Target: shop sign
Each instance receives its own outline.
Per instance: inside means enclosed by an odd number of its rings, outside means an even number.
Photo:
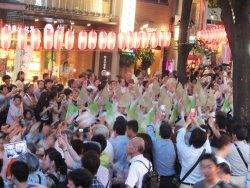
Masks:
[[[229,64],[231,59],[231,50],[229,44],[223,44],[222,47],[222,55],[223,63]]]
[[[123,32],[134,31],[135,14],[136,2],[136,0],[123,0],[122,14],[121,23],[121,31]]]
[[[112,55],[112,53],[108,52],[100,52],[99,67],[99,77],[102,76],[107,76],[111,69]]]

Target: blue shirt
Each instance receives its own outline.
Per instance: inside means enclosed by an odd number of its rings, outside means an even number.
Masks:
[[[129,139],[124,135],[120,135],[116,137],[117,138],[111,139],[109,140],[112,146],[113,146],[114,152],[114,163],[118,163],[118,162],[124,166],[128,164],[126,160],[126,146],[128,145],[129,141]]]
[[[93,178],[93,181],[90,187],[88,188],[104,188],[104,187],[100,181],[96,179],[98,178],[95,176]]]
[[[176,173],[175,170],[174,166],[175,164],[176,154],[175,150],[174,145],[170,139],[157,139],[154,132],[154,128],[152,124],[149,124],[147,128],[147,132],[150,136],[152,140],[153,144],[153,149],[154,167],[157,172],[159,172],[160,175],[165,176],[171,176],[175,174]]]

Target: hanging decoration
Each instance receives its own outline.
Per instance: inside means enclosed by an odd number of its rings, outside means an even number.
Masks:
[[[78,37],[78,48],[81,50],[85,50],[87,46],[87,42],[88,36],[87,32],[84,30],[83,30],[79,32]]]
[[[31,31],[30,42],[32,49],[35,50],[39,49],[41,40],[40,37],[41,37],[41,33],[39,29],[36,28]]]
[[[107,40],[107,47],[109,50],[113,50],[115,48],[116,40],[116,34],[112,31],[108,33]]]
[[[8,50],[9,46],[10,48],[11,42],[11,31],[8,25],[5,25],[1,30],[1,46],[4,50]]]
[[[53,45],[55,50],[60,50],[62,47],[63,43],[63,39],[64,35],[63,37],[64,34],[62,30],[61,29],[57,29],[54,34],[54,45]]]
[[[67,50],[71,50],[73,48],[74,44],[74,33],[70,28],[65,34],[65,47]]]
[[[97,38],[97,33],[93,30],[89,32],[88,37],[88,48],[92,50],[96,48]]]
[[[197,35],[196,35],[198,39],[202,40],[209,43],[213,43],[215,42],[219,43],[223,41],[227,41],[227,35],[224,28],[218,28],[214,29],[206,30],[201,30],[197,32]]]
[[[137,30],[135,33],[134,31],[133,40],[133,46],[135,49],[140,47],[140,43],[141,37],[139,32]]]
[[[53,45],[53,31],[50,29],[45,29],[44,32],[44,39],[43,37],[44,44],[44,48],[47,50],[51,50]]]
[[[125,43],[125,34],[122,32],[121,31],[118,35],[118,39],[117,44],[118,49],[124,49],[126,44]]]
[[[24,50],[25,46],[26,48],[27,42],[27,35],[24,27],[20,27],[18,30],[17,43],[18,46],[20,50]]]
[[[107,44],[107,33],[105,31],[101,31],[98,36],[98,48],[102,50],[104,50],[106,48]]]
[[[149,37],[147,32],[143,31],[141,34],[141,47],[143,48],[147,48],[149,44]]]
[[[152,32],[154,33],[151,33],[151,37],[150,40],[151,46],[152,48],[156,48],[158,45],[158,34],[156,32]]]
[[[126,48],[129,49],[133,48],[133,32],[129,31],[128,33],[127,31],[126,38]]]

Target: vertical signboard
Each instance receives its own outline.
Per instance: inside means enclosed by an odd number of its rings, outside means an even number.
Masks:
[[[99,78],[102,76],[108,76],[107,72],[110,73],[111,73],[111,69],[112,57],[112,52],[100,52],[99,64],[99,68],[98,77]]]
[[[123,0],[122,12],[121,23],[121,31],[124,32],[132,31],[133,33],[134,29],[135,16],[136,4],[136,0]]]

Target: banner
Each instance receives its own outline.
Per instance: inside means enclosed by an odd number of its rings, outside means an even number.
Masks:
[[[12,79],[15,82],[17,75],[19,71],[23,71],[25,74],[25,78],[27,75],[27,73],[29,69],[29,65],[32,58],[33,50],[31,46],[26,46],[24,50],[20,50],[17,45],[16,50],[16,56],[15,61],[13,75],[12,74]]]
[[[222,47],[222,55],[223,63],[229,64],[231,60],[231,50],[229,44],[223,44]]]

